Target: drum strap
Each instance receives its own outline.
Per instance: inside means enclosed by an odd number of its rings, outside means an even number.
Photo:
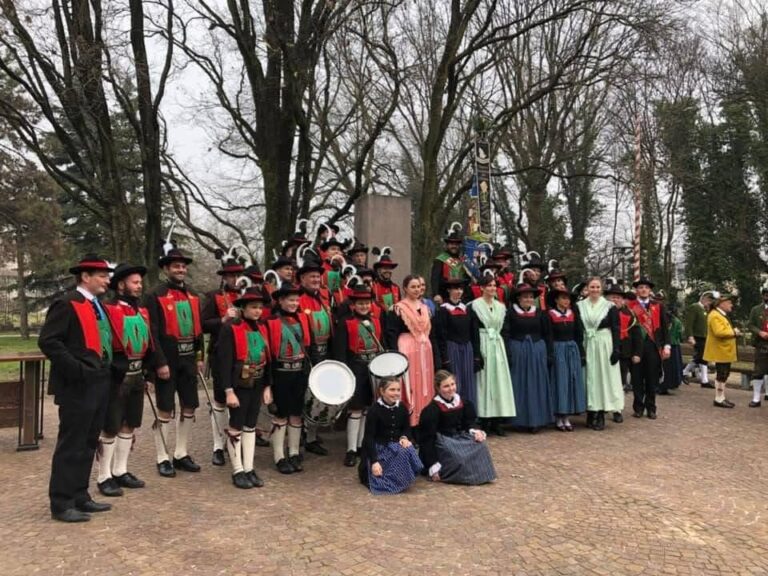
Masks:
[[[369,325],[362,321],[361,320],[360,325],[362,326],[367,330],[372,337],[376,344],[380,352],[384,352],[385,350],[383,346],[377,337],[374,331]]]

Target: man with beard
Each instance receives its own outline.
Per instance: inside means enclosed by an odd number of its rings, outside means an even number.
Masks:
[[[211,407],[211,418],[213,442],[212,464],[216,466],[224,466],[225,432],[228,420],[226,410],[226,395],[219,378],[216,354],[219,335],[222,325],[238,317],[240,311],[234,305],[234,301],[239,298],[240,292],[236,286],[236,282],[239,275],[243,274],[244,266],[233,259],[222,260],[222,268],[216,272],[221,278],[219,290],[212,291],[206,294],[205,301],[201,314],[202,330],[209,335],[207,354],[207,359],[213,383],[213,403]]]
[[[754,365],[752,377],[753,398],[749,405],[751,407],[761,407],[761,389],[763,384],[764,378],[768,373],[768,287],[764,286],[761,290],[761,294],[763,303],[755,306],[751,309],[748,321],[748,329],[753,334],[754,356]],[[768,400],[768,393],[766,397]]]
[[[361,243],[356,239],[353,245],[347,252],[347,261],[357,269],[366,268],[367,264],[369,249],[365,244]]]
[[[59,431],[52,460],[49,491],[51,518],[64,522],[82,522],[90,520],[90,513],[110,510],[112,505],[94,502],[88,492],[90,473],[107,406],[110,387],[110,367],[112,351],[112,335],[107,315],[98,299],[107,289],[112,268],[104,259],[89,253],[77,264],[69,270],[77,279],[77,288],[69,291],[51,304],[38,339],[39,348],[51,362],[49,386],[59,411]]]
[[[439,306],[447,296],[447,288],[449,281],[462,281],[468,286],[472,279],[461,256],[461,252],[464,237],[460,232],[460,227],[459,223],[453,223],[443,238],[445,246],[445,251],[439,254],[433,262],[430,278],[431,280],[432,298]]]
[[[113,359],[111,373],[111,385],[106,418],[100,441],[97,486],[104,496],[123,496],[123,488],[135,489],[144,487],[145,483],[128,470],[128,459],[135,440],[134,430],[141,426],[144,403],[145,373],[153,367],[153,348],[149,329],[150,323],[148,310],[138,304],[142,294],[143,278],[147,271],[145,267],[126,264],[121,264],[116,267],[110,282],[110,287],[115,293],[114,299],[104,305],[112,330]]]
[[[401,294],[400,287],[392,281],[393,270],[399,265],[392,260],[388,248],[384,248],[380,254],[377,261],[373,265],[373,269],[377,276],[373,286],[373,291],[376,303],[386,312],[391,311],[396,303],[401,300]],[[373,251],[379,251],[375,247]]]
[[[186,284],[187,267],[193,260],[174,247],[167,250],[158,263],[167,279],[146,296],[145,304],[149,312],[152,338],[155,345],[156,363],[156,379],[155,388],[158,413],[158,420],[154,426],[158,473],[165,477],[175,477],[177,469],[192,472],[200,472],[200,467],[188,453],[188,439],[199,402],[197,387],[197,373],[202,370],[203,336],[200,318],[201,314],[199,299]],[[178,394],[180,407],[176,435],[176,444],[172,462],[167,447],[171,417],[175,410],[175,398]]]

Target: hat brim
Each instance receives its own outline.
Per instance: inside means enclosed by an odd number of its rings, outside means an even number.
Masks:
[[[158,267],[162,268],[174,262],[181,262],[188,265],[192,263],[193,259],[189,257],[185,256],[162,256],[158,261]]]
[[[397,268],[399,264],[397,263],[389,262],[391,263],[377,263],[379,262],[373,264],[374,270],[381,268],[388,269],[393,269]]]
[[[83,272],[94,272],[98,271],[112,273],[114,269],[106,264],[96,263],[91,264],[79,264],[69,269],[69,273],[74,275]]]
[[[110,289],[115,290],[119,282],[124,279],[131,275],[136,274],[140,274],[143,278],[147,272],[147,268],[140,265],[139,265],[128,268],[119,271],[119,274],[114,274],[110,280]]]
[[[651,289],[655,289],[655,285],[653,282],[646,280],[639,280],[641,281],[636,281],[632,283],[632,288],[636,288],[640,286],[647,286]]]
[[[236,307],[243,307],[247,304],[253,302],[257,302],[262,304],[266,304],[266,300],[264,296],[249,295],[244,297],[239,298],[232,303]]]
[[[216,271],[216,274],[222,276],[228,274],[240,274],[244,272],[244,266],[233,266],[231,267],[227,267]]]
[[[319,266],[304,266],[298,269],[296,274],[297,278],[303,275],[308,273],[315,272],[322,274],[324,271],[324,267],[317,265]]]

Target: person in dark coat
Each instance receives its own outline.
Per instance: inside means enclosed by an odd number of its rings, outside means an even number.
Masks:
[[[110,387],[110,367],[112,352],[111,331],[106,313],[98,298],[106,292],[112,267],[104,259],[89,253],[75,266],[68,270],[77,278],[77,287],[53,302],[49,309],[38,339],[39,348],[51,362],[49,386],[59,411],[59,430],[52,460],[49,488],[50,507],[52,518],[65,522],[81,522],[90,520],[90,513],[110,510],[112,505],[94,502],[88,491],[91,470],[106,412]]]
[[[496,474],[486,443],[486,433],[477,426],[477,416],[474,404],[457,394],[457,384],[454,375],[445,370],[439,370],[435,375],[435,388],[436,394],[432,401],[422,413],[420,440],[420,457],[429,478],[433,481],[471,485],[477,485],[487,483],[496,479]]]
[[[459,280],[468,284],[472,279],[462,257],[461,250],[464,238],[460,231],[462,226],[458,223],[453,223],[443,238],[445,245],[445,250],[438,255],[433,262],[430,277],[430,282],[432,297],[436,304],[441,304],[447,297],[447,280]]]
[[[615,282],[608,282],[604,291],[605,298],[612,302],[618,311],[619,323],[620,352],[619,361],[622,384],[625,393],[633,390],[629,378],[632,366],[640,363],[643,345],[641,329],[633,312],[626,304],[627,300],[636,297],[630,292],[626,292],[622,286]],[[620,423],[624,420],[621,412],[614,412],[613,417],[614,422]]]

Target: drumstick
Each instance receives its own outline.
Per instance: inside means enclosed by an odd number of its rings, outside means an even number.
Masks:
[[[375,342],[378,347],[380,352],[384,352],[385,349],[375,334],[375,331],[370,328],[370,320],[363,320],[362,323],[363,325],[368,331],[373,338]]]

